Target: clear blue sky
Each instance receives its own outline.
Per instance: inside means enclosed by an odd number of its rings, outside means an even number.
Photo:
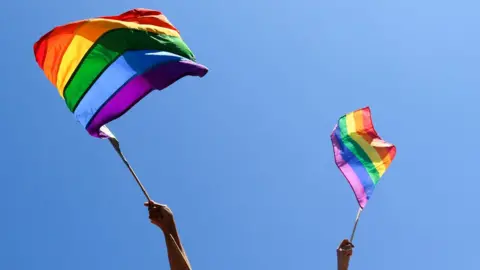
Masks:
[[[384,139],[397,145],[397,157],[379,184],[361,219],[356,237],[351,270],[456,269],[477,269],[476,249],[471,247],[480,240],[477,191],[480,185],[477,173],[479,147],[472,138],[480,132],[477,123],[480,75],[479,2],[474,0],[442,1],[316,1],[310,0],[214,1],[63,1],[59,0],[37,1],[18,0],[3,3],[1,22],[2,79],[1,106],[0,269],[12,270],[49,269],[114,269],[118,270],[169,269],[162,232],[149,223],[142,194],[108,142],[90,137],[74,119],[54,88],[35,63],[32,46],[37,39],[53,27],[73,20],[120,13],[132,8],[141,7],[162,10],[178,28],[200,62],[211,69],[204,79],[186,78],[164,91],[153,93],[122,118],[109,125],[123,143],[124,151],[154,199],[173,208],[185,247],[195,270],[336,269],[335,248],[343,238],[349,238],[357,208],[352,191],[334,164],[329,135],[339,116],[367,105],[371,107],[377,130]]]

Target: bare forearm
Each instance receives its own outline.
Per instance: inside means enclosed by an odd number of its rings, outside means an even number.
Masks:
[[[153,201],[150,201],[143,204],[149,208],[149,217],[152,223],[156,225],[163,231],[165,238],[169,261],[171,270],[192,270],[191,266],[184,249],[181,243],[171,209],[165,205],[159,204]]]
[[[190,270],[192,269],[189,261],[185,251],[182,245],[178,234],[174,225],[173,227],[169,229],[164,231],[167,249],[171,270]]]
[[[173,237],[169,234],[165,234],[165,237],[168,255],[171,270],[191,270],[190,264],[189,263],[185,255],[177,244]]]
[[[338,268],[336,269],[341,270],[348,270],[349,267],[347,263],[347,265],[344,265],[340,263],[338,263]]]
[[[340,270],[348,270],[349,266],[350,259],[353,253],[353,245],[348,239],[344,239],[341,243],[337,250],[337,269]]]
[[[180,239],[175,222],[176,221],[172,221],[172,223],[164,230],[164,234],[169,234],[177,244],[180,249],[183,253],[185,253],[184,249],[181,243]]]

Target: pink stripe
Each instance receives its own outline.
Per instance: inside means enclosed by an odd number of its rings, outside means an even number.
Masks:
[[[348,163],[343,159],[335,136],[331,137],[333,143],[333,147],[335,159],[335,163],[342,173],[347,180],[351,187],[361,208],[364,208],[367,202],[367,197],[363,186],[360,180],[354,171]]]

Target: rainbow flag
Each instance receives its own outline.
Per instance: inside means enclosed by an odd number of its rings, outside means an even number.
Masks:
[[[331,135],[335,162],[338,167],[349,183],[354,193],[361,208],[364,208],[368,200],[370,199],[376,185],[393,160],[396,154],[396,147],[380,138],[374,128],[371,116],[370,108],[368,107],[346,114],[340,118]]]
[[[38,40],[34,46],[36,60],[48,79],[55,85],[68,108],[91,135],[97,137],[108,137],[103,131],[105,124],[121,116],[154,89],[162,90],[186,75],[202,77],[209,71],[206,67],[195,62],[195,56],[182,39],[179,32],[160,11],[146,9],[134,9],[116,16],[107,16],[83,20],[56,27]]]

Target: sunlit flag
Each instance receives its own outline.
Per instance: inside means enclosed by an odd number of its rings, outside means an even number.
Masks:
[[[335,163],[347,180],[352,188],[360,206],[363,209],[370,198],[377,184],[392,162],[396,154],[396,146],[381,139],[375,130],[372,121],[370,108],[367,107],[347,114],[340,118],[331,135],[331,139],[333,147]]]

